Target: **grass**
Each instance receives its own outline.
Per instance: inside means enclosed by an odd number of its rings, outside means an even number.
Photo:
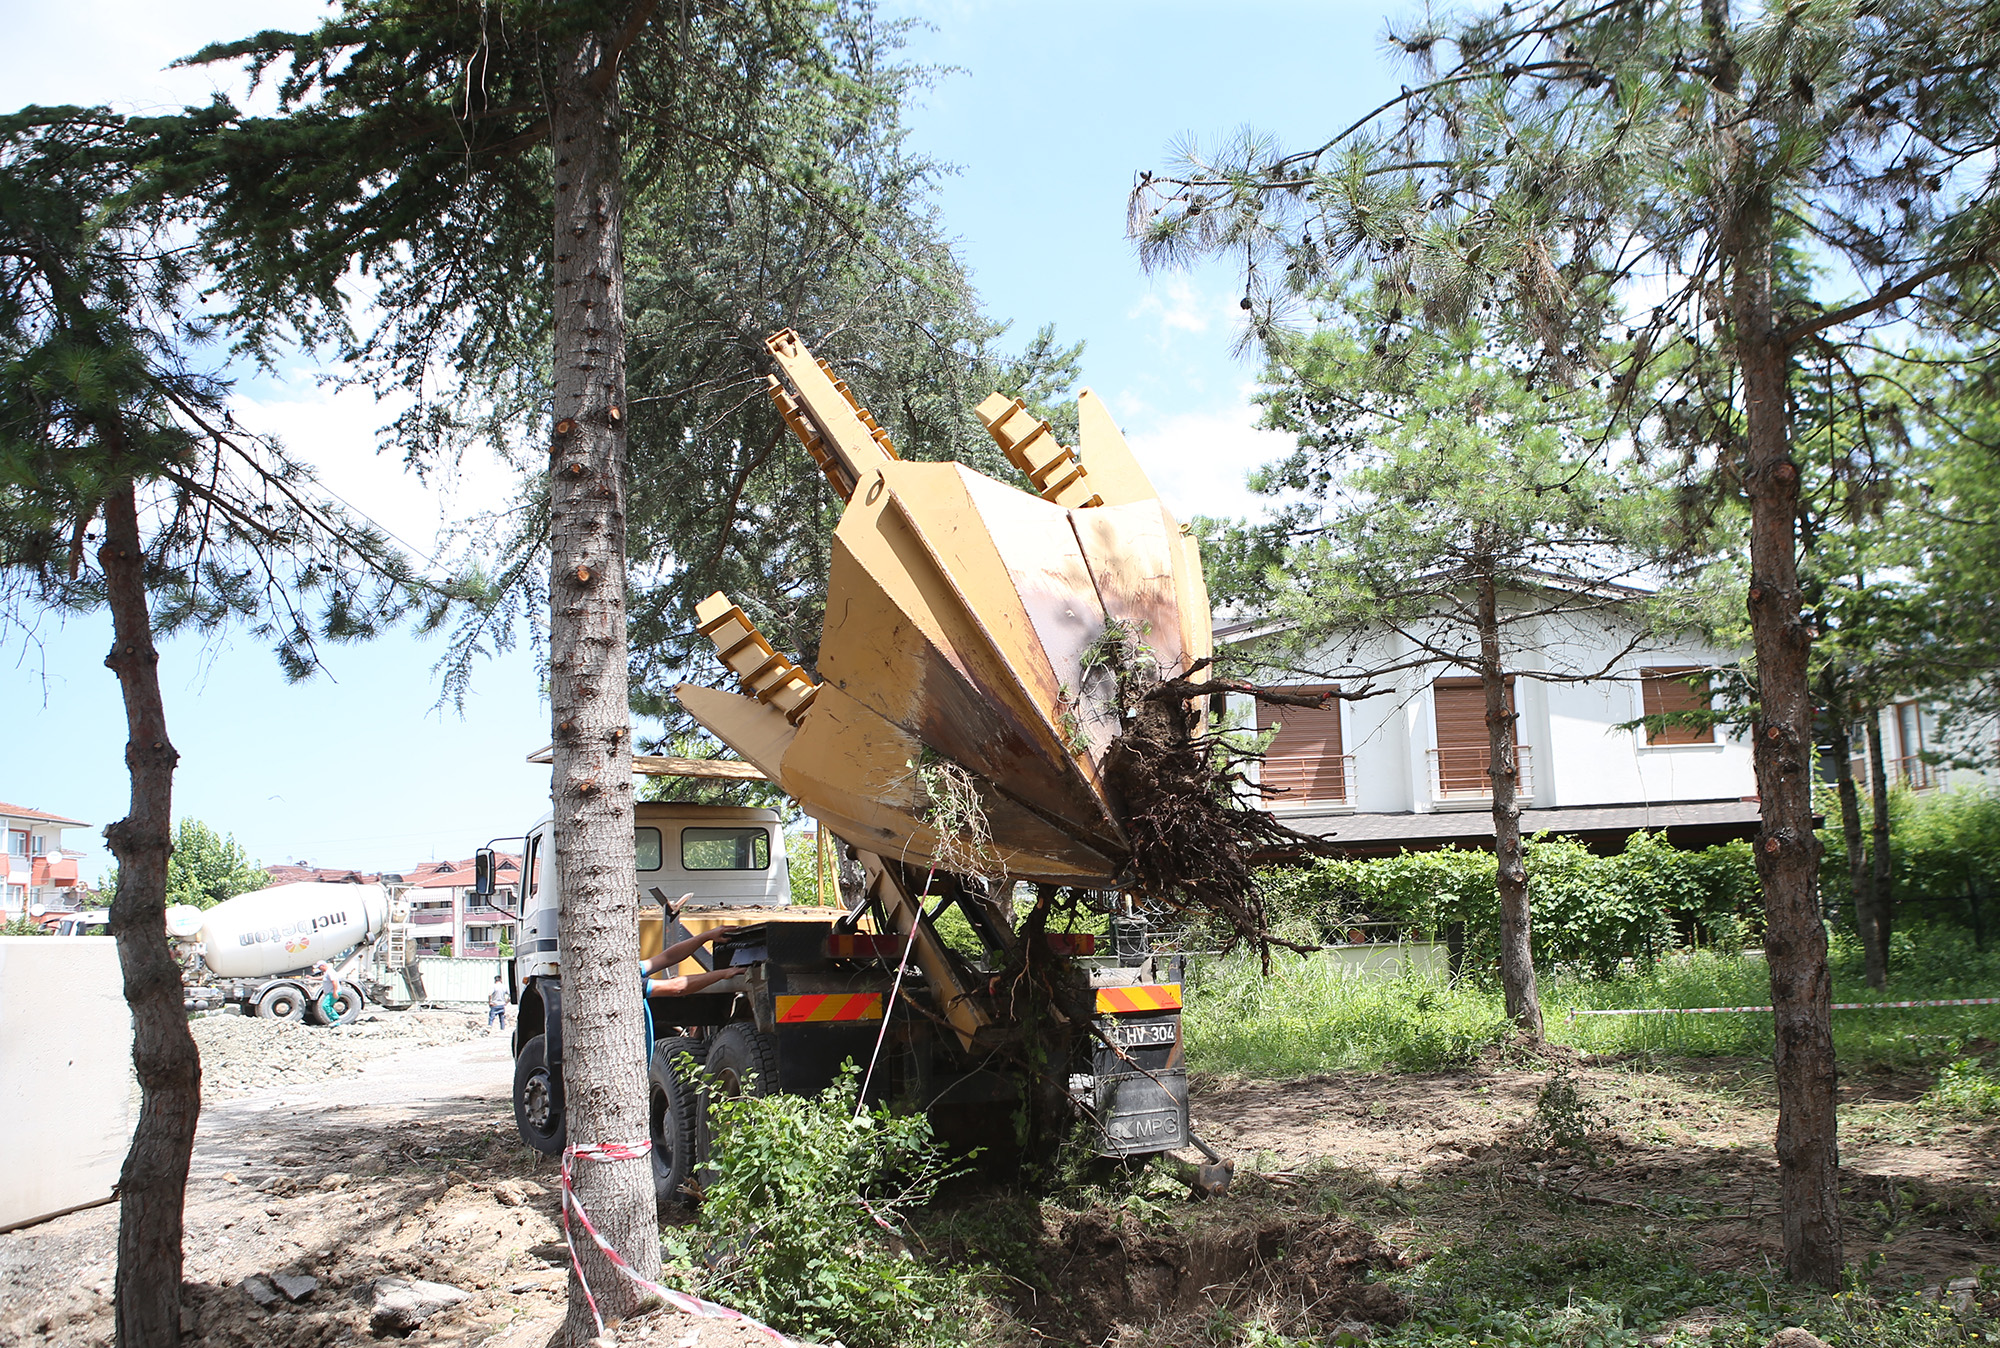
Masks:
[[[1342,1069],[1446,1070],[1467,1065],[1509,1035],[1499,988],[1481,980],[1418,974],[1382,981],[1359,981],[1321,957],[1282,958],[1267,981],[1245,958],[1206,962],[1192,970],[1187,1014],[1190,1066],[1200,1070],[1264,1077],[1300,1076]],[[1572,1010],[1759,1005],[1769,1003],[1769,980],[1761,956],[1697,951],[1605,979],[1547,976],[1541,986],[1545,1026],[1551,1041],[1595,1053],[1768,1057],[1773,1048],[1770,1017],[1753,1013],[1686,1016],[1575,1017]],[[2000,1006],[1834,1012],[1835,1053],[1849,1066],[1941,1069],[1976,1054],[1982,1041],[2000,1040]],[[1979,951],[1955,928],[1899,933],[1895,976],[1886,995],[1867,988],[1854,953],[1837,941],[1831,959],[1836,1003],[2000,996],[2000,950]],[[1955,1090],[1966,1100],[1989,1098],[1977,1079],[1964,1079]]]

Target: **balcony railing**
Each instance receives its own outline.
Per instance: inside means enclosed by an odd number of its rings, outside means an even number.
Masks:
[[[1901,785],[1916,791],[1933,789],[1941,783],[1941,769],[1918,756],[1888,759],[1888,777],[1892,785]],[[1866,794],[1871,779],[1869,761],[1865,754],[1857,754],[1850,757],[1850,770],[1858,790]]]
[[[410,915],[410,921],[414,924],[423,925],[450,924],[453,920],[453,912],[447,908],[436,910],[413,910]]]
[[[1939,783],[1939,773],[1936,766],[1917,756],[1908,756],[1889,761],[1891,782],[1898,782],[1912,790],[1925,790],[1935,788]]]
[[[1493,794],[1490,773],[1490,749],[1486,746],[1428,750],[1432,801],[1441,802],[1491,800]],[[1516,745],[1517,780],[1516,793],[1519,798],[1532,798],[1531,745]]]
[[[1268,755],[1261,764],[1259,774],[1261,795],[1266,808],[1293,805],[1344,807],[1353,804],[1354,756],[1350,754]]]

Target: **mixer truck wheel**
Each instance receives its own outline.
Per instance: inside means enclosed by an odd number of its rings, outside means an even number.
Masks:
[[[662,1211],[686,1201],[683,1190],[696,1162],[703,1108],[702,1071],[708,1046],[685,1036],[658,1040],[649,1069],[649,1130],[656,1201]],[[683,1059],[692,1058],[691,1068]]]
[[[307,1009],[315,1024],[344,1025],[351,1023],[359,1014],[365,1003],[365,999],[359,987],[352,983],[342,981],[333,999],[333,1015],[329,1020],[324,1012],[322,1003],[316,999]]]
[[[257,1015],[261,1018],[296,1022],[302,1018],[305,1006],[305,995],[299,987],[289,984],[278,984],[266,989],[260,996],[256,1004]]]
[[[546,1156],[563,1153],[566,1139],[566,1122],[559,1070],[551,1070],[547,1060],[545,1035],[538,1034],[522,1045],[515,1062],[513,1100],[518,1133],[527,1145]]]
[[[718,1097],[729,1098],[775,1095],[779,1089],[779,1052],[776,1036],[760,1032],[752,1022],[736,1022],[722,1027],[710,1040],[706,1066],[711,1091]]]

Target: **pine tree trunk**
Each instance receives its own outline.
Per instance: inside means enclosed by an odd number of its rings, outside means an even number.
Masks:
[[[569,1146],[643,1143],[647,1138],[644,1021],[636,971],[638,953],[625,590],[626,522],[625,366],[621,245],[622,161],[615,55],[606,34],[586,36],[560,67],[550,121],[555,183],[550,665],[553,732],[552,806],[560,893],[565,1097]],[[658,1279],[661,1264],[651,1162],[641,1155],[629,1160],[576,1159],[571,1167],[575,1193],[596,1229],[641,1278]],[[606,1319],[628,1315],[639,1300],[637,1288],[579,1233],[565,1332],[570,1345],[583,1345],[596,1334],[580,1277]]]
[[[1496,585],[1490,573],[1481,576],[1478,586],[1478,628],[1481,645],[1480,669],[1489,737],[1489,759],[1495,833],[1496,876],[1500,913],[1500,965],[1507,1013],[1528,1040],[1539,1043],[1544,1031],[1532,953],[1528,881],[1521,838],[1516,717],[1510,705],[1501,655]]]
[[[1884,756],[1879,709],[1872,709],[1866,728],[1869,748],[1872,822],[1872,889],[1874,922],[1873,941],[1880,951],[1885,985],[1890,962],[1889,950],[1893,919],[1891,828],[1888,773]]]
[[[171,840],[172,779],[178,756],[168,737],[147,599],[134,485],[128,481],[111,490],[104,503],[106,539],[99,553],[115,640],[105,663],[119,678],[128,727],[126,758],[131,784],[130,812],[104,832],[120,868],[110,918],[133,1024],[133,1062],[141,1090],[140,1117],[119,1179],[120,1213],[115,1280],[115,1342],[123,1348],[152,1348],[179,1343],[185,1189],[200,1106],[200,1061],[185,1011],[181,976],[166,933],[164,915]]]
[[[1879,990],[1886,987],[1886,960],[1876,924],[1874,879],[1858,806],[1858,792],[1852,770],[1852,743],[1842,707],[1836,717],[1830,747],[1835,760],[1836,783],[1854,907],[1856,931],[1863,947],[1866,976],[1869,985]]]
[[[1766,909],[1765,945],[1772,988],[1779,1115],[1777,1137],[1786,1272],[1792,1279],[1837,1289],[1843,1270],[1835,1107],[1835,1063],[1830,1030],[1830,981],[1815,883],[1820,847],[1813,828],[1811,766],[1813,711],[1809,681],[1810,636],[1804,623],[1795,547],[1800,475],[1789,453],[1788,354],[1777,338],[1772,297],[1774,208],[1767,191],[1753,187],[1736,199],[1724,243],[1731,261],[1731,323],[1742,380],[1746,425],[1741,474],[1751,509],[1751,578],[1748,601],[1758,673],[1761,719],[1754,729],[1761,826],[1755,849]]]

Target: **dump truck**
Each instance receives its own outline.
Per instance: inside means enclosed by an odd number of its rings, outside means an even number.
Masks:
[[[326,1024],[348,1024],[370,1000],[363,986],[374,982],[378,1001],[385,989],[370,976],[369,961],[378,940],[393,929],[396,914],[388,891],[380,885],[304,881],[277,885],[236,896],[207,909],[178,904],[167,910],[168,931],[180,950],[184,972],[184,1001],[190,1011],[213,1010],[232,1005],[263,1018]],[[330,1019],[320,1005],[320,961],[333,962],[340,985]]]
[[[818,1092],[849,1062],[865,1067],[864,1098],[925,1108],[945,1135],[990,1146],[1080,1120],[1099,1155],[1128,1158],[1201,1145],[1189,1129],[1179,956],[1151,952],[1132,900],[1135,842],[1110,760],[1137,709],[1129,705],[1134,670],[1185,674],[1212,650],[1198,547],[1159,499],[1100,400],[1086,390],[1079,400],[1080,445],[1068,448],[1018,400],[993,395],[977,414],[1032,488],[1026,492],[954,462],[906,462],[836,374],[788,330],[767,340],[777,410],[846,505],[834,537],[816,679],[766,639],[745,609],[719,593],[698,606],[698,620],[737,690],[680,684],[676,697],[738,760],[634,760],[637,771],[766,779],[839,842],[860,877],[838,906],[791,904],[776,815],[641,803],[637,810],[642,952],[724,924],[738,929],[686,967],[736,967],[740,974],[697,993],[648,1001],[652,1153],[661,1201],[679,1198],[706,1158],[705,1102],[714,1093]],[[545,820],[529,837],[527,935],[519,946],[515,1108],[521,1138],[548,1155],[563,1150],[561,987],[552,829]],[[1055,895],[1117,913],[1118,948],[1100,953],[1091,935],[1045,930]],[[964,918],[956,947],[939,932],[947,907]],[[1024,918],[1015,897],[1023,883],[1038,897]],[[479,885],[491,884],[491,850],[481,852]]]

